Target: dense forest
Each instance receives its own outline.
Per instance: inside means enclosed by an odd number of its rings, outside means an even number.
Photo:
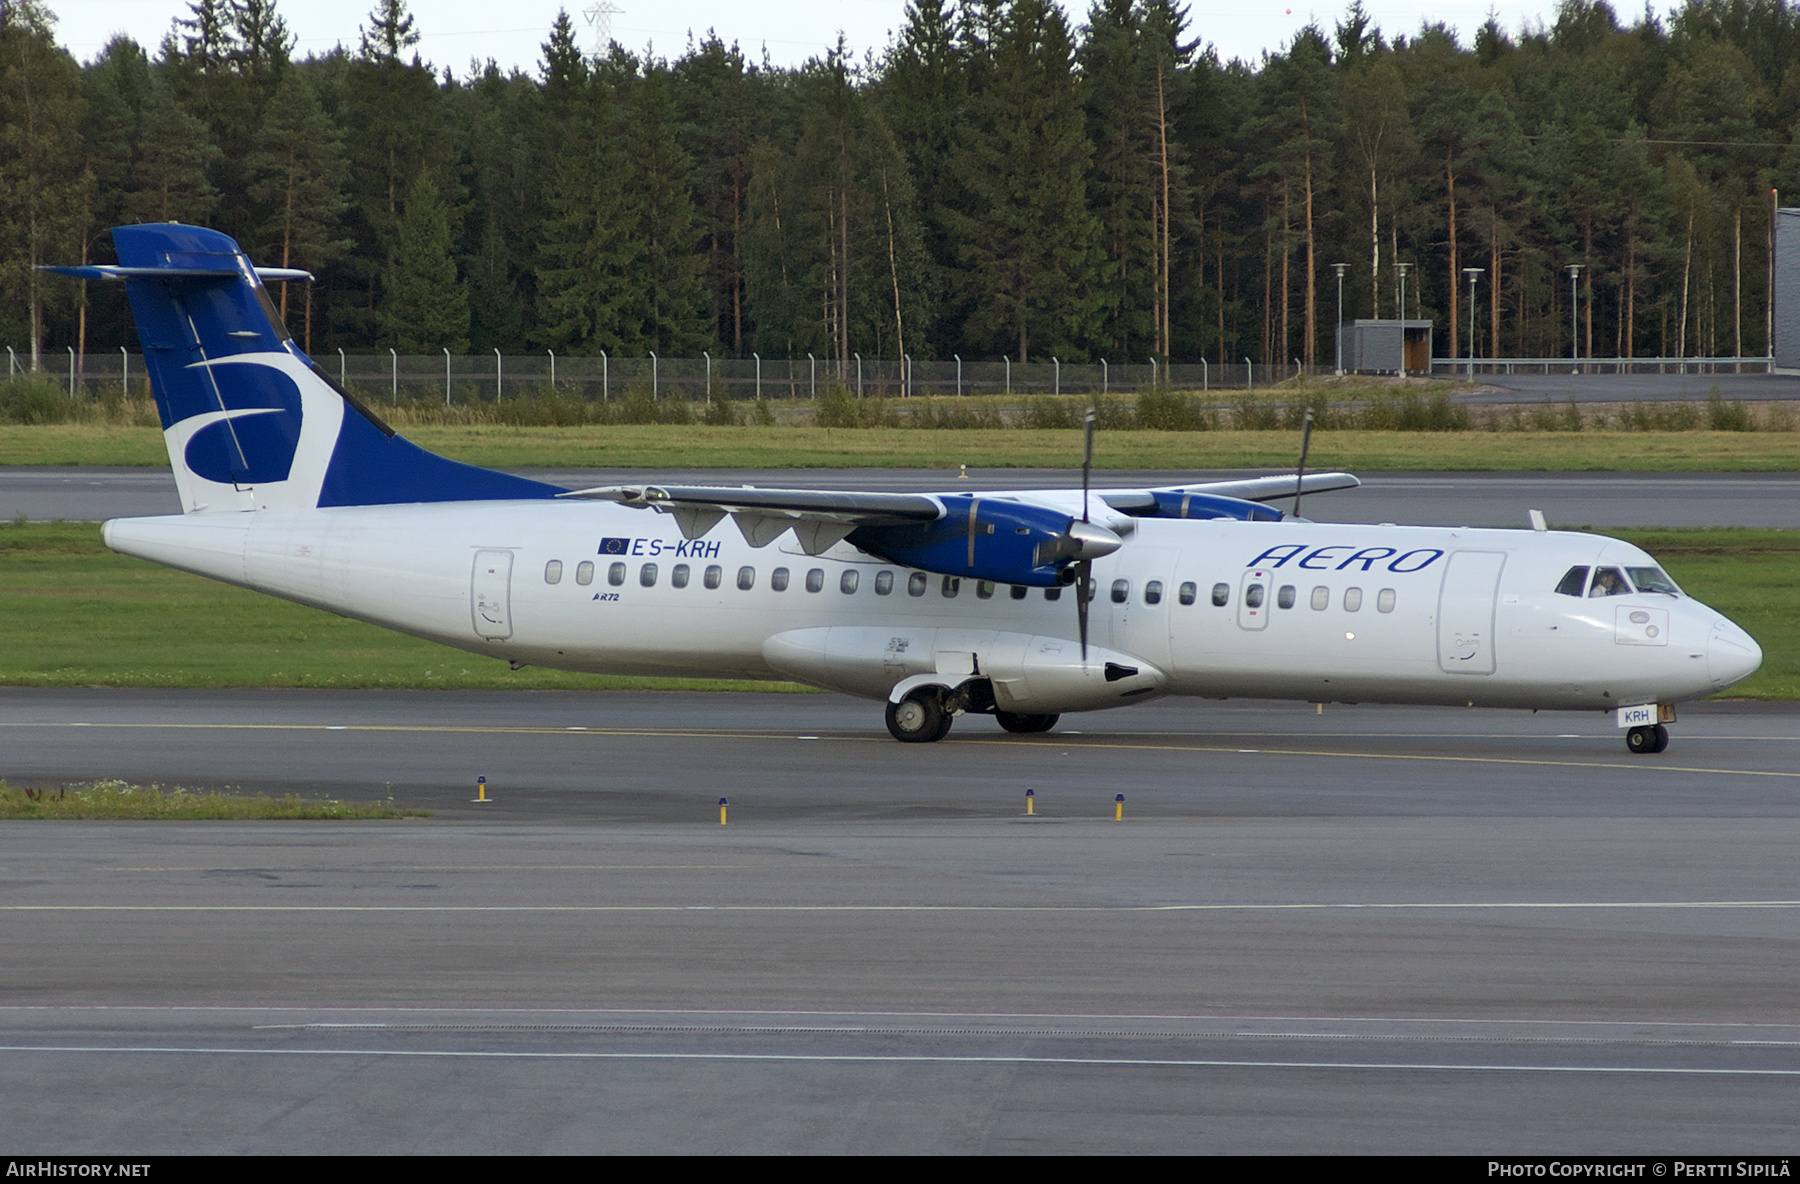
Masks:
[[[1491,356],[1583,355],[1760,355],[1765,351],[1773,190],[1800,189],[1800,10],[1783,0],[1697,0],[1626,23],[1602,0],[1564,0],[1551,24],[1510,31],[1491,21],[1465,45],[1446,27],[1381,31],[1357,2],[1329,29],[1312,26],[1260,62],[1221,61],[1174,0],[1097,0],[1077,28],[1051,0],[913,0],[895,43],[875,50],[843,45],[797,69],[779,69],[709,35],[672,60],[622,49],[587,53],[566,13],[548,31],[534,75],[474,64],[466,74],[423,61],[405,0],[380,0],[350,47],[299,60],[275,0],[197,0],[154,49],[120,37],[85,64],[58,46],[54,13],[37,0],[0,5],[0,341],[25,353],[131,346],[119,292],[39,275],[36,263],[111,261],[110,226],[167,218],[222,228],[265,264],[310,269],[318,283],[275,292],[293,333],[312,351],[474,352],[893,358],[1330,361],[1340,278],[1345,317],[1411,315],[1435,320],[1439,355]]]

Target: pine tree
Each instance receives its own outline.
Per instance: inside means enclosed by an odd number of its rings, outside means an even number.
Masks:
[[[343,191],[345,162],[341,135],[325,113],[311,82],[301,70],[286,71],[246,163],[250,197],[260,212],[256,236],[252,241],[259,257],[279,261],[279,266],[304,268],[318,274],[338,261],[351,244],[340,228],[347,203]],[[310,291],[301,335],[310,352],[312,320]],[[280,313],[288,317],[289,285],[281,285]]]
[[[410,354],[435,353],[444,348],[454,354],[467,352],[469,323],[468,293],[457,277],[448,212],[429,173],[421,173],[407,191],[394,254],[385,277],[381,319],[384,339],[398,352]]]
[[[47,295],[37,267],[75,255],[88,182],[81,168],[80,122],[82,117],[79,71],[69,54],[55,44],[50,13],[29,0],[16,0],[0,12],[0,279],[10,308],[26,307],[25,329],[34,369],[40,364],[47,308],[69,300],[62,292]]]
[[[1093,281],[1100,262],[1097,224],[1088,208],[1086,184],[1091,152],[1075,87],[1069,30],[1059,10],[1047,0],[1016,0],[992,26],[989,64],[975,74],[986,79],[972,89],[969,121],[958,141],[956,158],[972,194],[972,210],[954,215],[964,287],[971,297],[966,330],[971,345],[1027,362],[1033,354],[1085,357],[1100,319]]]
[[[205,123],[182,108],[161,74],[154,76],[143,110],[139,154],[133,172],[134,192],[127,202],[127,214],[138,221],[178,221],[209,225],[219,197],[209,174],[222,153],[212,141]]]

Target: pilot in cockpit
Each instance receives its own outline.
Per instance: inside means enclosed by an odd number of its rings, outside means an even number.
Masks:
[[[1590,598],[1629,594],[1630,590],[1621,573],[1616,568],[1602,567],[1597,570],[1588,594]]]

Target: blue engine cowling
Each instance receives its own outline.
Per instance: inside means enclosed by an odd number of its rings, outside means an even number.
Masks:
[[[1225,518],[1246,521],[1280,521],[1283,516],[1280,511],[1260,503],[1232,497],[1194,492],[1157,491],[1153,493],[1156,505],[1155,513],[1142,513],[1133,508],[1130,512],[1135,516],[1166,518],[1209,519]]]
[[[1065,544],[1074,521],[1070,514],[1045,507],[970,495],[942,496],[945,516],[930,523],[860,527],[847,538],[852,545],[894,563],[946,575],[1033,587],[1052,587],[1066,582],[1061,572],[1074,561],[1068,554],[1057,554],[1060,544]]]

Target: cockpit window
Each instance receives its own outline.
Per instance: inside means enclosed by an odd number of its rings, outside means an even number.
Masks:
[[[1631,589],[1621,570],[1614,567],[1601,567],[1596,569],[1593,581],[1588,593],[1589,598],[1593,598],[1629,594]]]
[[[1575,566],[1568,570],[1555,589],[1555,593],[1576,597],[1582,597],[1585,588],[1590,570],[1589,566]]]
[[[1679,595],[1679,589],[1659,567],[1630,567],[1626,569],[1631,581],[1639,592],[1650,593],[1664,593],[1672,595]]]

